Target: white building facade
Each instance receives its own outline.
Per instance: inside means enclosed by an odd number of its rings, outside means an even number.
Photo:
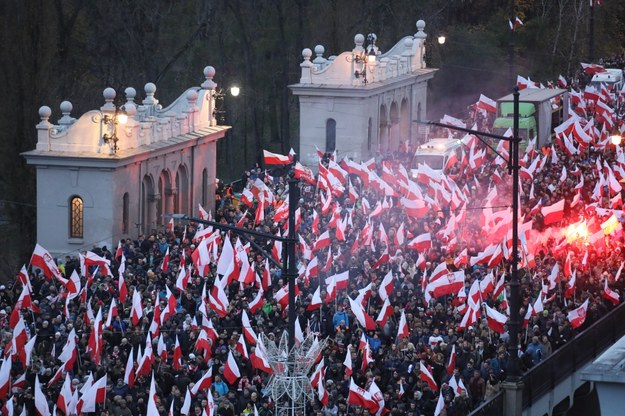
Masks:
[[[365,160],[376,154],[396,151],[407,141],[416,141],[417,129],[414,120],[425,119],[427,100],[427,84],[437,70],[425,67],[425,21],[419,20],[416,25],[417,33],[403,38],[387,52],[382,53],[375,44],[376,37],[372,33],[366,37],[361,34],[355,35],[355,49],[327,58],[323,58],[324,48],[320,45],[316,46],[314,60],[310,48],[302,51],[301,75],[300,82],[289,86],[294,95],[298,96],[300,107],[300,159],[304,164],[315,167],[317,163],[316,149],[326,152],[337,151],[341,157],[345,156],[358,160]]]
[[[216,179],[216,145],[230,127],[217,125],[215,114],[216,84],[213,80],[215,69],[207,66],[204,71],[205,80],[201,86],[190,88],[165,109],[155,97],[156,87],[152,82],[145,85],[145,98],[140,104],[136,102],[136,91],[132,88],[125,89],[125,103],[114,104],[117,93],[110,87],[103,91],[105,103],[99,110],[92,110],[75,119],[70,116],[72,105],[67,100],[61,103],[60,108],[63,115],[54,126],[50,121],[51,109],[45,105],[38,110],[42,121],[36,126],[38,134],[36,149],[22,154],[29,164],[35,166],[37,171],[37,242],[56,256],[90,248],[95,244],[112,246],[121,238],[148,232],[169,221],[161,215],[169,213],[197,214],[199,203],[210,211],[214,206]]]

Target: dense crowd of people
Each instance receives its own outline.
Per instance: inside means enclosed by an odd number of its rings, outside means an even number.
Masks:
[[[580,131],[573,127],[542,149],[526,142],[522,159],[520,275],[523,329],[518,340],[510,340],[508,330],[495,331],[487,318],[487,307],[506,316],[509,288],[497,283],[509,280],[510,252],[509,221],[511,189],[506,163],[472,136],[457,136],[465,145],[457,161],[440,173],[412,165],[412,152],[406,149],[363,163],[340,161],[332,153],[321,156],[317,177],[297,164],[300,193],[296,226],[298,272],[296,309],[301,332],[328,340],[322,352],[323,371],[304,414],[326,416],[379,414],[408,415],[464,415],[498,393],[507,370],[509,342],[515,342],[524,371],[536,365],[619,304],[605,295],[606,287],[618,295],[625,287],[620,271],[624,262],[622,230],[600,228],[613,215],[621,221],[622,195],[618,180],[625,179],[625,157],[621,148],[610,144],[601,123],[577,115]],[[83,256],[109,261],[108,269],[71,255],[56,262],[65,280],[52,277],[37,267],[28,267],[31,307],[23,307],[26,281],[20,276],[14,283],[0,286],[0,324],[6,361],[13,359],[8,390],[0,386],[0,399],[10,402],[13,414],[37,414],[43,404],[61,414],[71,414],[76,404],[63,391],[84,393],[106,375],[106,397],[95,405],[98,415],[165,415],[169,414],[274,415],[276,407],[268,389],[270,370],[261,368],[245,354],[261,353],[245,333],[247,329],[277,340],[286,329],[288,312],[282,299],[286,284],[280,268],[266,261],[265,255],[236,235],[196,223],[182,223],[121,241],[118,249],[94,247]],[[235,195],[231,189],[221,188],[213,216],[215,221],[275,235],[286,235],[285,207],[297,201],[288,201],[288,168],[270,171],[255,168],[245,172],[245,193]],[[436,297],[433,289],[438,271],[463,273],[462,290]],[[28,362],[19,360],[20,352],[11,348],[15,338],[13,318],[23,322],[29,339],[37,337]],[[378,386],[377,409],[368,409],[349,401],[351,380],[365,391]],[[247,262],[254,273],[243,276],[241,264],[220,276],[218,264],[227,244],[235,248],[237,262]],[[283,254],[271,239],[255,236],[255,243],[281,262]],[[545,209],[564,199],[564,217],[552,223],[544,220]],[[567,314],[588,300],[587,315],[581,326],[572,325]],[[64,372],[64,351],[75,333],[77,360]],[[378,323],[367,329],[355,314],[352,301]],[[76,270],[82,290],[73,297],[68,280]],[[347,271],[347,287],[332,288],[332,278]],[[241,376],[232,379],[229,358],[233,358]],[[120,268],[127,295],[121,296]],[[212,386],[203,387],[210,368]],[[163,320],[162,316],[171,306],[175,312]],[[109,320],[114,300],[117,316]],[[424,377],[424,366],[435,384]],[[198,382],[202,386],[193,394],[189,393]],[[207,248],[208,260],[198,250]],[[562,140],[570,140],[575,153]],[[251,328],[243,328],[248,316]]]

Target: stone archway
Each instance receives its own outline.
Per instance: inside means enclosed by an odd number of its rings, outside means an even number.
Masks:
[[[380,105],[379,126],[379,137],[378,150],[381,154],[387,151],[389,146],[389,132],[388,128],[389,124],[387,116],[387,110],[385,105]]]
[[[177,212],[189,215],[190,214],[189,207],[190,196],[189,187],[189,179],[187,167],[181,164],[178,168],[176,174],[176,179],[175,181],[177,193],[177,206],[175,207]]]
[[[151,175],[144,175],[141,186],[141,227],[144,232],[148,232],[156,226],[157,210],[157,206],[160,200],[160,195],[155,192],[154,181]]]
[[[161,197],[160,203],[158,204],[157,221],[159,224],[163,224],[167,221],[161,216],[164,214],[169,214],[174,213],[174,206],[175,188],[172,187],[171,175],[168,170],[163,170],[159,177],[158,186],[158,190]]]
[[[399,147],[400,137],[399,112],[398,104],[394,101],[391,103],[389,116],[390,120],[390,125],[389,132],[390,130],[389,146],[388,150],[392,152],[396,151]]]

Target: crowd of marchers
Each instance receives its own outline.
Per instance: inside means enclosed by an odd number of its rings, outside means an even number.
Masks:
[[[498,393],[507,373],[508,343],[516,343],[523,372],[537,364],[618,305],[623,288],[622,180],[625,176],[625,153],[610,142],[609,114],[588,113],[597,103],[586,102],[581,111],[572,110],[569,124],[543,149],[528,142],[521,156],[519,267],[522,329],[517,340],[510,340],[507,324],[511,254],[511,182],[503,145],[494,153],[474,136],[452,133],[464,143],[460,156],[440,171],[414,165],[409,147],[360,163],[333,153],[321,154],[314,172],[296,162],[247,171],[241,195],[220,187],[215,210],[199,208],[198,217],[273,235],[287,235],[289,204],[297,204],[295,227],[298,274],[296,285],[297,343],[310,333],[328,342],[310,371],[312,387],[304,415],[464,415]],[[0,370],[0,396],[5,414],[23,414],[174,415],[273,415],[280,404],[273,401],[268,385],[273,371],[263,339],[277,341],[288,326],[288,288],[282,269],[266,258],[266,254],[282,263],[285,249],[270,238],[252,237],[264,254],[236,233],[193,222],[167,223],[152,232],[119,241],[118,247],[98,247],[51,263],[41,246],[13,283],[0,286],[0,324],[5,357]],[[299,201],[288,201],[289,172],[298,177]],[[613,108],[621,95],[610,91],[600,99]],[[471,116],[488,119],[478,108]]]

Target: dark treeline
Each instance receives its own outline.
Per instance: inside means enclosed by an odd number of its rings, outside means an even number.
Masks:
[[[0,245],[3,249],[0,264],[3,279],[10,280],[19,269],[18,258],[27,258],[35,241],[36,208],[35,195],[35,172],[18,154],[35,147],[39,107],[45,104],[53,109],[52,123],[60,117],[59,103],[64,100],[72,101],[74,117],[103,104],[102,90],[109,85],[119,92],[132,85],[142,99],[144,83],[153,82],[157,85],[156,97],[166,106],[189,86],[201,84],[203,67],[210,64],[217,69],[216,82],[225,89],[234,84],[240,85],[242,94],[236,99],[226,95],[222,103],[226,122],[234,127],[228,138],[220,144],[218,174],[226,180],[235,180],[244,168],[254,164],[261,148],[285,153],[298,142],[298,105],[286,86],[298,81],[302,49],[322,44],[328,56],[352,48],[355,33],[377,33],[379,46],[384,52],[403,36],[416,32],[415,21],[425,19],[429,36],[428,63],[441,69],[430,88],[430,117],[459,113],[482,93],[495,98],[510,91],[512,71],[542,81],[576,73],[579,61],[588,61],[590,7],[588,0],[516,0],[467,0],[143,0],[5,0],[0,3],[0,72],[2,91],[0,163],[4,170],[0,178]],[[606,0],[594,12],[596,58],[621,53],[625,40],[625,2]],[[508,23],[513,9],[525,24],[512,39]],[[446,34],[447,42],[442,46],[435,43],[437,34]],[[514,51],[514,67],[510,67],[511,45]]]

